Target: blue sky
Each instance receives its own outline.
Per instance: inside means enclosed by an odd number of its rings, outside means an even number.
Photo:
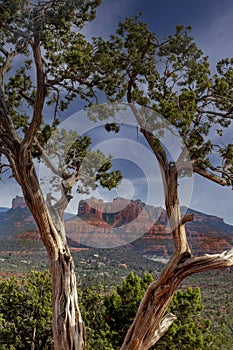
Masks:
[[[200,46],[206,54],[211,56],[211,62],[215,63],[219,59],[223,56],[227,56],[232,55],[233,11],[233,2],[230,0],[224,0],[220,1],[216,0],[199,0],[195,1],[175,0],[176,1],[168,0],[156,1],[148,0],[121,0],[117,1],[109,0],[103,0],[102,4],[97,11],[97,19],[87,29],[87,33],[91,36],[96,36],[98,35],[107,36],[112,33],[118,22],[129,16],[137,15],[141,10],[143,14],[142,19],[148,23],[151,29],[161,38],[173,32],[176,25],[191,25],[193,29],[193,35]]]
[[[173,33],[177,24],[187,25],[191,25],[193,29],[193,35],[196,41],[205,54],[209,55],[212,69],[218,60],[224,57],[233,56],[233,4],[232,0],[216,0],[212,1],[208,0],[187,1],[183,0],[165,0],[161,1],[143,0],[103,0],[102,4],[97,11],[97,17],[95,21],[85,27],[85,33],[89,38],[93,36],[102,36],[106,37],[114,31],[118,22],[124,20],[125,17],[137,15],[141,10],[143,14],[142,19],[148,23],[151,30],[155,32],[159,38],[164,38],[168,33]],[[222,188],[199,177],[195,176],[193,190],[190,207],[207,213],[217,215],[224,218],[226,222],[233,224],[233,203],[232,199],[233,193],[230,189]],[[16,184],[5,181],[0,184],[0,206],[10,206],[12,196],[19,193],[19,189]]]

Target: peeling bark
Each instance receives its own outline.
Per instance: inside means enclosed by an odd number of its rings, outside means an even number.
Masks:
[[[30,161],[28,167],[22,167],[21,163],[23,160],[19,157],[15,167],[22,170],[18,174],[20,184],[27,204],[36,222],[40,232],[42,240],[46,248],[48,254],[52,279],[53,303],[53,328],[54,350],[84,350],[86,346],[85,330],[78,304],[77,290],[74,263],[67,244],[63,219],[61,219],[56,211],[49,210],[41,192],[33,164]],[[25,153],[23,158],[25,160]]]
[[[0,119],[1,153],[6,156],[12,169],[13,174],[21,188],[27,205],[31,212],[36,222],[43,242],[48,254],[52,279],[53,301],[53,328],[54,350],[84,350],[86,346],[85,330],[78,304],[75,269],[73,261],[67,244],[63,219],[59,212],[48,207],[41,190],[31,155],[31,148],[36,139],[36,135],[41,125],[45,94],[45,90],[43,66],[39,39],[35,39],[32,45],[37,77],[37,91],[35,99],[33,116],[30,124],[22,141],[18,138],[5,104],[3,92],[0,85]]]
[[[135,318],[125,338],[122,346],[120,350],[149,350],[163,336],[175,319],[175,316],[170,314],[164,315],[180,283],[187,277],[195,273],[220,268],[228,267],[233,265],[233,249],[219,254],[210,255],[208,254],[198,257],[193,257],[188,242],[185,227],[186,222],[193,220],[193,215],[186,215],[181,219],[178,191],[178,182],[179,170],[182,169],[182,154],[179,158],[179,167],[169,163],[165,152],[163,148],[158,146],[158,139],[155,144],[155,136],[151,132],[144,129],[142,118],[132,103],[131,108],[137,121],[141,127],[141,131],[147,140],[160,166],[163,182],[166,210],[172,233],[174,244],[174,253],[157,280],[150,285],[146,292],[144,297],[141,302]],[[207,176],[205,173],[201,172],[203,176],[222,185],[226,184],[225,180],[221,182],[212,177]]]
[[[135,349],[140,350],[147,350],[157,342],[168,329],[175,319],[174,317],[166,315],[164,319],[163,317],[168,307],[179,284],[187,277],[193,274],[204,271],[231,266],[233,265],[233,249],[219,254],[210,255],[208,254],[198,257],[188,257],[186,258],[181,254],[173,256],[165,267],[157,281],[153,282],[149,287],[141,303],[134,321],[128,332],[123,344],[120,350],[131,350]],[[166,317],[168,318],[166,323]]]
[[[54,341],[54,347],[58,350],[80,350],[85,349],[85,332],[83,323],[78,305],[76,279],[72,257],[69,255],[59,252],[57,261],[51,262],[51,270],[53,285],[53,334],[55,334]]]

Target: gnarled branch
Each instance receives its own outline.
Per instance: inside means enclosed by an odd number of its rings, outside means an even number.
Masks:
[[[36,95],[34,105],[32,120],[25,134],[24,140],[23,140],[21,148],[22,152],[31,147],[37,132],[42,122],[42,113],[45,100],[45,80],[43,68],[43,64],[41,51],[40,42],[39,38],[35,38],[32,45],[34,61],[35,61],[37,80],[37,84]]]

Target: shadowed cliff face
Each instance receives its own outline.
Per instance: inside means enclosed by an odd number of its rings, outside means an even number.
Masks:
[[[128,244],[128,248],[135,250],[139,253],[145,255],[170,256],[173,251],[173,243],[170,231],[167,222],[167,217],[165,211],[143,203],[139,200],[133,201],[122,198],[117,198],[110,202],[105,203],[93,197],[89,199],[80,201],[77,210],[78,222],[75,216],[66,221],[65,223],[70,246],[80,246],[77,242],[72,240],[72,231],[84,235],[93,232],[98,232],[98,229],[105,228],[111,233],[111,229],[118,227],[126,233],[131,234],[131,231],[137,229],[137,225],[144,225],[149,228],[146,234],[132,243]],[[208,215],[189,209],[187,213],[193,213],[195,217],[193,222],[186,223],[187,235],[194,255],[204,253],[214,253],[221,252],[232,247],[233,243],[233,226],[225,224],[223,219],[210,215]],[[12,202],[12,208],[4,212],[0,212],[0,236],[4,237],[11,236],[15,234],[27,232],[36,228],[34,221],[25,203],[23,198],[17,196]],[[33,235],[28,233],[25,237],[22,235],[18,237],[21,237],[33,239]],[[159,219],[153,225],[155,216]],[[135,224],[127,225],[129,223],[133,222],[136,218]],[[186,207],[181,209],[186,212]],[[36,241],[39,238],[35,236]],[[86,221],[89,225],[85,225]]]

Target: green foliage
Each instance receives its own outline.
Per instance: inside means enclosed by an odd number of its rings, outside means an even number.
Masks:
[[[228,320],[226,317],[222,316],[220,322],[214,327],[214,331],[216,335],[213,349],[216,350],[228,350],[233,348],[233,340],[232,336],[233,328],[232,318],[228,317]]]
[[[152,276],[146,273],[142,279],[131,272],[128,276],[122,283],[122,285],[117,286],[110,296],[105,298],[105,304],[107,316],[108,323],[112,332],[111,336],[112,342],[115,348],[119,347],[123,342],[124,338],[129,327],[133,321],[142,298],[143,297],[148,286],[153,280]]]
[[[24,349],[31,349],[34,338],[35,350],[50,349],[52,344],[51,305],[51,299],[52,295],[50,277],[48,272],[40,273],[32,270],[20,283],[15,277],[0,281],[0,348],[13,350]],[[121,284],[107,293],[101,284],[83,289],[78,291],[80,307],[86,328],[87,336],[87,350],[116,350],[121,346],[125,335],[133,320],[141,300],[147,288],[153,280],[151,274],[146,274],[141,278],[131,272]],[[218,327],[214,327],[216,338],[210,333],[210,321],[202,316],[204,307],[201,301],[200,288],[190,288],[186,291],[177,291],[168,310],[176,315],[177,319],[166,333],[156,345],[155,349],[182,349],[186,350],[217,349],[230,350],[231,333],[230,328],[226,325],[227,319],[223,317]]]
[[[50,349],[52,342],[52,336],[51,323],[52,313],[51,300],[52,294],[50,277],[47,272],[43,273],[33,271],[29,274],[20,283],[14,276],[5,281],[0,279],[0,348],[15,350],[26,349],[31,350],[34,343],[35,350],[44,349]]]
[[[105,126],[106,131],[110,132],[113,131],[114,133],[118,133],[120,131],[120,127],[115,123],[107,123]]]
[[[122,179],[122,175],[119,170],[109,171],[112,166],[111,162],[112,156],[106,157],[101,151],[97,150],[98,151],[89,151],[83,161],[81,165],[81,172],[85,174],[82,180],[82,184],[78,188],[78,192],[83,193],[84,191],[88,191],[88,188],[92,188],[93,190],[98,187],[98,183],[103,187],[109,190],[115,187],[120,183]]]
[[[113,350],[113,348],[110,340],[111,336],[110,328],[106,321],[105,312],[104,300],[103,296],[104,292],[103,286],[99,284],[99,285],[92,287],[88,287],[83,290],[80,294],[80,299],[81,311],[83,319],[85,324],[87,336],[87,350],[93,350],[91,349],[102,350]]]
[[[112,156],[106,156],[101,152],[90,151],[91,140],[86,136],[82,137],[78,135],[74,141],[75,134],[72,130],[68,132],[61,130],[60,135],[56,128],[61,114],[75,98],[79,97],[89,103],[97,97],[94,89],[101,65],[101,56],[95,56],[95,45],[89,42],[80,32],[86,22],[95,19],[95,8],[100,4],[100,0],[84,0],[40,2],[24,2],[20,0],[3,0],[0,5],[0,22],[3,28],[0,32],[1,43],[0,47],[1,81],[5,105],[21,140],[30,126],[33,116],[37,113],[38,105],[42,108],[42,115],[37,115],[37,126],[34,143],[31,153],[33,157],[41,158],[42,152],[46,146],[50,157],[58,162],[49,167],[54,169],[57,165],[62,176],[58,176],[58,171],[54,171],[55,175],[51,177],[51,181],[57,188],[61,188],[61,181],[71,176],[76,172],[80,174],[76,176],[77,181],[82,180],[78,188],[78,192],[86,192],[100,185],[109,189],[117,186],[123,177],[119,171],[110,171]],[[39,66],[43,71],[43,93],[38,102],[38,92],[42,83],[35,80],[34,75],[38,76]],[[18,57],[16,72],[14,62]],[[36,55],[34,50],[37,43],[38,45]],[[51,137],[54,142],[47,144]],[[55,147],[57,152],[54,158]],[[82,175],[78,171],[82,171]]]
[[[201,301],[201,296],[199,287],[192,290],[193,289],[189,287],[187,291],[177,291],[167,311],[177,315],[177,320],[172,325],[167,332],[156,345],[154,349],[161,350],[171,349],[191,350],[196,349],[200,350],[209,349],[213,350],[214,339],[214,335],[209,332],[209,329],[211,324],[210,320],[203,318],[202,313],[204,306]]]
[[[103,87],[110,100],[124,100],[148,107],[159,113],[173,125],[182,137],[195,168],[204,169],[214,173],[215,175],[226,179],[226,185],[231,185],[233,177],[231,166],[223,169],[221,143],[213,142],[213,134],[224,136],[224,131],[230,126],[233,115],[233,59],[228,58],[220,61],[217,65],[217,73],[213,74],[210,70],[208,59],[198,47],[191,35],[191,27],[177,26],[175,33],[168,36],[164,41],[160,41],[156,35],[148,28],[147,24],[142,22],[137,17],[133,19],[127,18],[124,22],[119,24],[116,34],[111,36],[108,42],[100,38],[95,40],[99,48],[98,54],[102,56],[104,48],[108,48],[105,54],[107,57],[102,62],[103,75],[99,87]],[[148,125],[151,131],[157,131],[153,120],[142,115],[141,125]]]
[[[71,2],[66,0],[46,2],[34,2],[18,0],[11,1],[3,0],[0,5],[0,38],[1,42],[0,61],[3,67],[1,84],[4,92],[6,105],[15,124],[16,128],[24,128],[30,121],[32,115],[37,89],[33,78],[35,65],[32,55],[32,41],[39,40],[42,52],[46,87],[45,89],[46,103],[54,106],[54,116],[56,119],[59,108],[62,112],[77,95],[85,99],[95,96],[89,81],[94,71],[93,64],[93,58],[91,57],[92,45],[86,41],[80,30],[86,22],[95,19],[95,9],[100,4],[101,0],[75,0]],[[17,61],[18,68],[16,74],[12,69],[17,56],[21,59]]]
[[[60,187],[61,177],[67,178],[73,174],[77,174],[76,181],[81,180],[76,191],[80,193],[89,193],[90,189],[94,190],[100,185],[110,190],[118,185],[122,179],[122,173],[118,170],[112,170],[111,155],[107,156],[99,150],[95,151],[91,150],[91,139],[87,136],[80,136],[74,130],[67,131],[64,129],[59,130],[57,129],[52,132],[45,148],[47,154],[60,173],[60,177],[56,174],[50,178],[50,182],[52,186],[58,190]],[[51,167],[49,162],[47,165]]]
[[[177,321],[175,321],[169,330],[160,341],[156,344],[155,349],[191,349],[212,349],[214,336],[209,332],[210,324],[209,320],[203,318],[202,313],[204,307],[201,302],[201,296],[199,287],[193,290],[190,287],[187,292],[179,291],[176,293],[168,310],[177,316]],[[108,323],[112,331],[117,332],[112,334],[112,341],[115,348],[118,348],[122,343],[128,329],[133,321],[141,300],[147,288],[153,279],[150,274],[144,275],[143,279],[142,279],[132,273],[123,281],[122,286],[117,286],[116,290],[108,297],[105,298],[105,303]]]

